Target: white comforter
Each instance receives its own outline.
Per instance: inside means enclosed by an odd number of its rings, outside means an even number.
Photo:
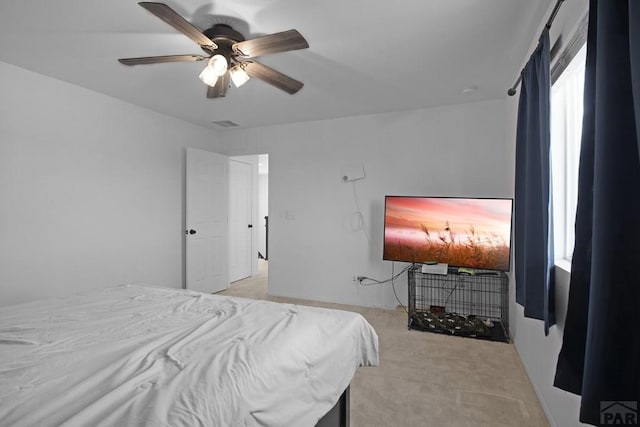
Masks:
[[[122,286],[90,295],[36,302],[0,308],[0,425],[5,426],[282,426],[313,426],[336,402],[353,377],[357,366],[378,365],[378,343],[376,333],[361,315],[350,312],[211,295],[188,291],[136,286]]]

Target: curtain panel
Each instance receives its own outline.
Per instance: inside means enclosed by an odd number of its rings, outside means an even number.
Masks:
[[[550,53],[548,29],[544,29],[537,47],[522,71],[516,139],[516,160],[514,210],[514,243],[516,302],[524,307],[524,316],[543,320],[545,333],[548,334],[549,327],[555,323],[554,294],[552,216],[550,190]]]
[[[563,343],[558,359],[554,386],[581,395],[580,421],[594,425],[615,424],[606,420],[612,410],[635,414],[637,424],[637,409],[640,398],[640,332],[637,325],[640,306],[640,219],[640,2],[636,0],[590,0],[584,96],[584,110],[578,185],[578,200],[575,227],[575,243],[572,261],[567,315],[563,333]]]

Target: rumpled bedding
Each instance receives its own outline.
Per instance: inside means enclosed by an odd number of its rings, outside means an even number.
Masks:
[[[378,339],[374,330],[360,314],[350,312],[205,294],[191,291],[140,286],[119,286],[88,295],[40,301],[0,308],[0,426],[313,426],[337,401],[352,379],[358,366],[378,365]]]

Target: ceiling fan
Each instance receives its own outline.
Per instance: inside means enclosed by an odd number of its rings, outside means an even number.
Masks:
[[[136,65],[172,62],[190,62],[207,60],[208,64],[198,77],[207,85],[207,98],[225,97],[231,79],[238,88],[252,77],[257,78],[290,94],[295,94],[303,87],[303,83],[252,59],[267,54],[308,48],[309,44],[301,34],[295,29],[246,40],[243,35],[226,24],[217,24],[206,30],[202,31],[189,22],[164,3],[150,2],[139,2],[138,4],[188,37],[201,47],[206,55],[192,54],[117,59],[120,63],[131,66]]]

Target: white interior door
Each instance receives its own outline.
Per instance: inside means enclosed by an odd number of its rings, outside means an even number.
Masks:
[[[188,148],[186,155],[186,284],[188,289],[210,293],[221,291],[229,287],[227,250],[228,234],[227,216],[228,212],[228,160],[227,156],[202,150]]]
[[[229,160],[229,257],[229,281],[233,282],[251,276],[251,271],[253,251],[252,244],[252,232],[254,228],[252,223],[251,184],[252,165],[247,163],[235,160]]]

